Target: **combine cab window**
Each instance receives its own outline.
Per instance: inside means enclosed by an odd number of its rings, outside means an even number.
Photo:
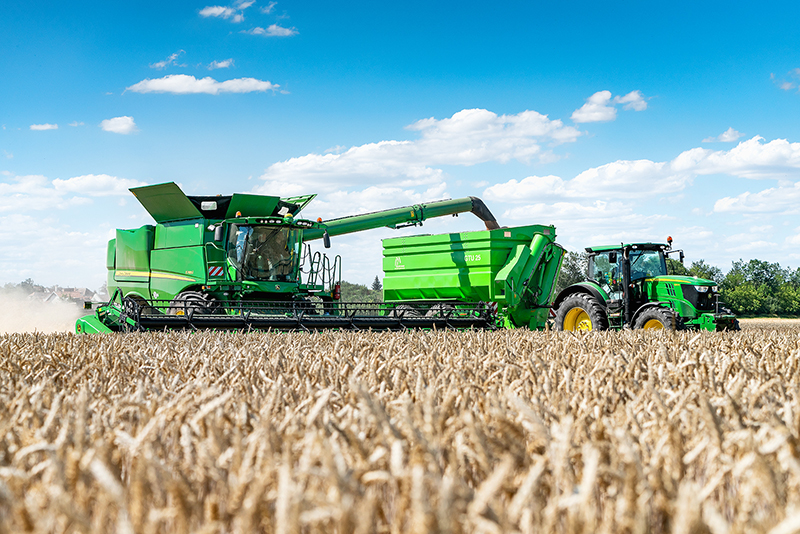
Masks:
[[[634,250],[630,252],[631,274],[631,280],[634,281],[642,278],[665,275],[667,274],[665,260],[662,252],[655,250]]]
[[[288,227],[239,225],[231,224],[227,247],[229,259],[244,280],[261,281],[296,281],[301,242],[300,230]]]

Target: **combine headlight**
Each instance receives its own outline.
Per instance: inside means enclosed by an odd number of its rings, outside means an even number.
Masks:
[[[695,289],[700,293],[704,293],[708,292],[709,288],[709,286],[695,286]]]
[[[718,291],[718,287],[716,284],[714,287],[713,285],[711,289],[713,293],[717,293]]]

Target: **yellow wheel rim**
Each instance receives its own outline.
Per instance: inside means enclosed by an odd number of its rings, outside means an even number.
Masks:
[[[645,329],[664,329],[664,325],[660,320],[656,319],[650,319],[644,324],[642,328]]]
[[[593,327],[590,317],[583,309],[576,307],[567,312],[564,320],[563,327],[564,330],[573,331],[591,331]]]

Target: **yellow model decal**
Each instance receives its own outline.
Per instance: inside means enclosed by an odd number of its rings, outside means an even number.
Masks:
[[[116,273],[116,277],[131,277],[154,278],[169,279],[183,281],[195,281],[195,279],[188,277],[172,274],[155,272],[139,271],[126,271],[118,270]]]

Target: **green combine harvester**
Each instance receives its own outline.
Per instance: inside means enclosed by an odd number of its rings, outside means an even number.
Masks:
[[[245,194],[226,196],[186,196],[175,183],[130,189],[157,224],[129,230],[119,230],[109,243],[107,255],[109,302],[76,322],[77,333],[129,332],[172,329],[277,330],[449,328],[516,328],[545,329],[564,250],[555,242],[555,227],[534,225],[501,229],[482,201],[474,197],[440,201],[323,221],[299,218],[300,212],[316,195],[286,198]],[[383,304],[342,302],[340,293],[341,259],[313,251],[309,243],[320,238],[328,249],[331,237],[382,227],[397,228],[420,225],[425,219],[471,212],[484,221],[487,230],[384,239],[384,300]]]
[[[557,330],[583,331],[630,328],[658,329],[739,330],[738,320],[720,301],[716,281],[692,277],[668,274],[666,260],[668,255],[678,253],[683,264],[683,250],[672,250],[672,237],[665,243],[639,243],[585,248],[589,258],[586,281],[568,287],[559,293],[554,302],[555,326]]]

